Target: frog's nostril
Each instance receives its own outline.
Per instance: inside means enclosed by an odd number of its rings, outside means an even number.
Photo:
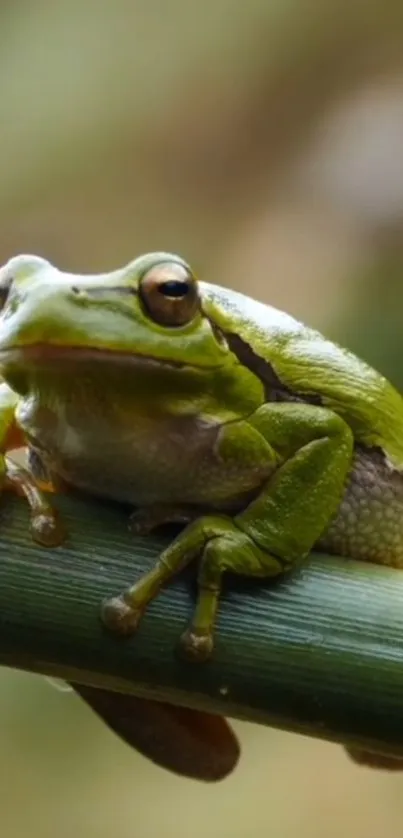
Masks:
[[[87,290],[75,285],[71,285],[70,288],[71,293],[77,300],[78,301],[83,302],[87,302],[89,298]]]

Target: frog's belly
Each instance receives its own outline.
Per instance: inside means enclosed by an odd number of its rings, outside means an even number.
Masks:
[[[253,466],[236,457],[231,461],[223,461],[218,452],[220,425],[193,417],[175,419],[134,416],[132,411],[126,424],[104,411],[98,415],[85,409],[81,414],[74,403],[73,421],[69,421],[65,403],[48,406],[28,399],[18,418],[29,439],[35,456],[44,466],[49,475],[55,475],[73,486],[91,493],[137,506],[159,503],[180,504],[193,504],[204,508],[228,510],[243,508],[250,498],[255,496],[271,471],[266,462]],[[353,469],[338,512],[317,544],[317,548],[348,557],[403,567],[403,475],[387,465],[381,452],[357,449]]]
[[[235,460],[223,463],[217,452],[217,439],[221,429],[218,424],[192,420],[169,422],[138,421],[129,430],[122,428],[112,437],[102,429],[102,419],[84,432],[75,426],[61,422],[60,417],[56,428],[37,431],[35,436],[30,432],[32,463],[37,462],[51,478],[58,477],[72,486],[96,495],[137,506],[163,503],[190,504],[219,509],[236,509],[255,494],[268,472],[267,465],[262,464],[261,469],[241,467]]]

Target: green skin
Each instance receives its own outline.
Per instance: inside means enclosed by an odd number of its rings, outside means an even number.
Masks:
[[[181,638],[182,651],[192,660],[205,660],[212,652],[214,619],[224,572],[264,578],[284,574],[316,547],[358,559],[403,567],[403,400],[390,384],[365,364],[287,315],[238,293],[194,280],[187,264],[172,254],[157,253],[140,257],[121,270],[98,276],[65,275],[45,260],[31,256],[14,257],[0,271],[0,368],[4,381],[0,386],[0,487],[24,493],[30,506],[32,537],[49,547],[63,541],[64,532],[39,484],[56,490],[75,487],[136,506],[131,528],[141,533],[170,520],[190,523],[163,553],[154,569],[121,594],[102,605],[102,620],[112,630],[126,634],[135,630],[147,604],[170,578],[195,558],[199,558],[199,594],[192,622]],[[183,775],[215,782],[235,767],[240,749],[224,718],[76,685],[75,689],[115,732],[153,761]],[[401,770],[403,762],[350,749],[350,754],[357,762]],[[20,445],[28,446],[30,470],[21,469],[5,455]],[[154,296],[147,284],[160,271],[166,284]],[[168,280],[179,281],[173,292]]]
[[[24,255],[11,260],[0,270],[0,287],[4,303],[0,318],[0,369],[5,381],[0,390],[1,471],[4,485],[15,484],[25,492],[32,509],[32,533],[39,542],[56,545],[63,537],[45,495],[37,488],[36,477],[137,506],[131,522],[135,531],[144,533],[167,521],[189,522],[182,532],[162,554],[154,568],[121,594],[102,604],[102,620],[111,630],[125,634],[134,632],[148,603],[176,573],[198,557],[198,598],[192,619],[181,639],[182,650],[190,660],[205,660],[212,653],[214,621],[224,572],[265,579],[285,573],[317,547],[352,558],[403,567],[403,399],[390,383],[367,365],[286,314],[232,291],[195,280],[187,263],[172,254],[158,253],[144,255],[118,271],[94,277],[62,273],[44,259]],[[162,269],[166,281],[190,281],[196,300],[181,325],[157,322],[148,301],[145,279]],[[14,467],[5,455],[20,434],[30,449],[33,476]],[[185,285],[182,299],[164,292],[157,292],[157,306],[186,306]]]

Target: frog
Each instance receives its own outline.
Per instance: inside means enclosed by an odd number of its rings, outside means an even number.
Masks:
[[[0,270],[0,470],[2,488],[22,492],[29,503],[31,536],[44,547],[59,545],[66,535],[46,490],[75,490],[132,506],[131,530],[142,535],[170,522],[182,525],[178,535],[162,551],[152,568],[99,605],[104,629],[124,638],[135,633],[148,605],[185,566],[197,561],[197,598],[193,613],[178,642],[181,653],[191,664],[203,664],[214,652],[214,625],[225,575],[271,580],[288,574],[316,550],[353,559],[403,568],[403,397],[392,384],[363,360],[290,315],[240,292],[201,280],[182,256],[162,251],[139,255],[125,266],[106,273],[80,275],[62,271],[43,257],[28,255],[13,256]],[[123,725],[112,719],[110,698],[95,690],[83,697],[129,740],[138,742],[139,731],[127,730],[127,709],[121,696]],[[215,773],[224,775],[239,758],[234,738],[205,715],[213,735],[227,741],[228,762]],[[15,465],[8,453],[20,444],[28,448],[28,468]],[[201,723],[203,716],[194,711],[188,728]],[[361,751],[350,753],[362,761]]]

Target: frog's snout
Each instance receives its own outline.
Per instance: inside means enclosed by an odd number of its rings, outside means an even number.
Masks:
[[[125,284],[113,285],[92,282],[80,284],[74,281],[65,289],[67,298],[72,302],[77,303],[90,303],[103,302],[113,304],[116,309],[117,300],[132,298],[136,296],[136,292],[134,288]]]

